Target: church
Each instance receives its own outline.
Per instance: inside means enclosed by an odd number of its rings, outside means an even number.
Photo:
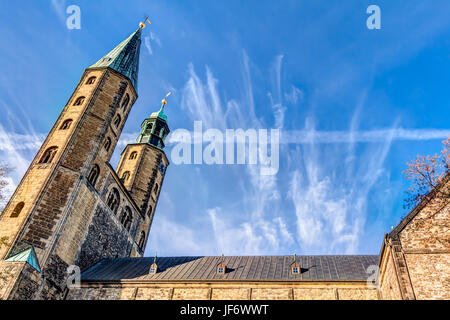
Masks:
[[[450,206],[437,200],[435,190],[412,210],[381,242],[379,255],[264,256],[227,256],[143,257],[153,219],[169,162],[164,150],[166,138],[170,131],[165,110],[166,98],[162,99],[161,107],[142,122],[137,142],[126,145],[116,169],[111,166],[110,160],[130,111],[137,99],[139,60],[142,30],[145,26],[142,22],[139,28],[102,58],[84,70],[80,80],[0,216],[0,236],[7,244],[0,247],[0,299],[7,300],[120,300],[177,300],[182,299],[205,300],[272,300],[309,300],[450,299]],[[448,188],[450,184],[449,174],[438,188]],[[70,277],[78,270],[82,273],[79,283]]]

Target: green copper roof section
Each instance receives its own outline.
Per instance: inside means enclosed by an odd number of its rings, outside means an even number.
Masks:
[[[109,67],[123,75],[129,78],[135,90],[137,91],[137,85],[139,65],[139,59],[141,39],[141,30],[140,28],[132,34],[101,59],[88,68]]]
[[[162,106],[160,110],[156,112],[153,112],[150,116],[150,118],[159,118],[167,122],[167,117],[164,112],[164,106]]]
[[[41,272],[41,271],[37,257],[33,247],[29,247],[31,248],[26,249],[23,251],[5,260],[5,261],[14,262],[22,261],[26,262],[35,269],[39,272]]]

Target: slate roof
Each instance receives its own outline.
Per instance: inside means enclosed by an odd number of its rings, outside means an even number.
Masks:
[[[101,282],[134,280],[135,281],[154,281],[158,282],[169,281],[193,281],[197,280],[224,281],[230,282],[235,281],[355,281],[366,281],[369,275],[365,272],[370,265],[377,265],[379,257],[375,255],[323,255],[319,256],[296,256],[301,268],[301,275],[291,275],[290,266],[293,261],[293,256],[233,256],[219,257],[215,256],[195,257],[157,257],[158,270],[156,274],[148,274],[149,268],[155,258],[127,258],[105,259],[83,272],[81,277],[83,281],[96,281]],[[216,269],[222,258],[227,267],[226,274],[222,275],[217,274]]]

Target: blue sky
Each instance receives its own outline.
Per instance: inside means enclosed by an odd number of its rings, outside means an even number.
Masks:
[[[384,236],[407,212],[402,205],[407,185],[402,176],[406,161],[415,155],[439,152],[442,140],[450,134],[450,49],[450,1],[392,1],[371,0],[319,1],[315,0],[279,1],[193,1],[28,1],[0,3],[0,25],[2,45],[0,52],[0,158],[16,167],[10,178],[11,191],[17,183],[75,87],[83,71],[135,30],[145,14],[150,16],[153,25],[144,29],[139,76],[139,98],[133,108],[112,161],[115,166],[122,147],[136,137],[142,120],[158,108],[161,99],[168,90],[172,91],[166,111],[171,129],[183,128],[192,131],[194,120],[202,120],[204,128],[232,129],[243,128],[279,128],[282,133],[280,148],[280,170],[276,176],[261,176],[256,165],[171,165],[168,169],[145,255],[157,255],[332,254],[377,254]],[[81,30],[66,29],[66,8],[72,4],[80,5]],[[366,9],[371,3],[381,7],[381,30],[368,30]],[[166,152],[169,156],[174,144],[169,141]]]

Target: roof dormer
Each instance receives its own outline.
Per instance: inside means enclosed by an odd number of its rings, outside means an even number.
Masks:
[[[157,258],[156,254],[153,261],[153,262],[150,267],[149,270],[149,274],[156,274],[158,270],[158,267],[156,262]]]
[[[226,266],[224,262],[224,258],[223,253],[221,259],[221,260],[219,264],[218,263],[217,268],[216,270],[218,275],[223,275],[225,274],[227,269],[226,270]]]
[[[299,275],[301,273],[301,269],[300,265],[297,261],[296,256],[296,254],[294,254],[294,260],[291,264],[290,270],[291,268],[291,274],[295,275]]]

